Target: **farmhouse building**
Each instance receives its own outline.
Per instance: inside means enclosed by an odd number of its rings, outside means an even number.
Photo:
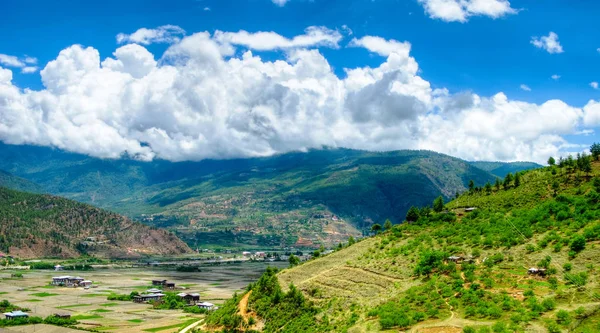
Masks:
[[[166,284],[167,280],[152,280],[152,285],[155,286],[164,286],[162,285]]]
[[[214,308],[214,304],[213,304],[209,302],[204,302],[197,304],[197,306],[202,309],[211,310]]]
[[[193,305],[199,302],[200,300],[200,294],[198,293],[180,293],[176,295],[178,296],[187,302],[188,304]]]
[[[58,264],[59,265],[55,265],[54,268],[55,271],[63,271],[64,269],[64,267]]]
[[[153,302],[162,300],[162,299],[165,295],[161,293],[150,293],[152,294],[147,294],[134,296],[133,302],[137,303],[142,303]]]
[[[77,287],[84,281],[84,279],[80,277],[66,276],[60,276],[56,277],[53,277],[52,280],[51,284],[56,286]],[[91,281],[89,281],[90,283],[91,285]]]
[[[531,267],[528,271],[528,275],[546,276],[546,269],[532,268]]]
[[[29,316],[28,314],[22,311],[11,311],[13,312],[4,313],[5,318],[9,320],[15,319],[18,318],[28,318]]]

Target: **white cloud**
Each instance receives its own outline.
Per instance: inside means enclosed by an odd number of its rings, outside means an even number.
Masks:
[[[584,113],[583,121],[586,126],[591,127],[600,126],[600,101],[590,100],[583,109]]]
[[[343,37],[338,31],[333,30],[323,27],[318,27],[312,26],[305,29],[305,34],[294,37],[290,39],[273,32],[258,32],[252,33],[242,30],[238,32],[230,32],[216,31],[214,37],[215,40],[222,44],[242,45],[255,50],[269,50],[305,47],[325,46],[335,48],[339,48],[338,44]]]
[[[600,53],[600,48],[597,48],[597,52]]]
[[[518,11],[512,8],[508,0],[418,0],[420,4],[424,7],[425,11],[431,18],[438,19],[449,22],[457,21],[458,22],[466,22],[470,16],[485,16],[493,18],[499,18],[509,14],[514,14]]]
[[[117,43],[121,44],[124,43],[136,43],[146,45],[154,43],[177,43],[185,34],[185,30],[175,25],[163,25],[165,26],[160,26],[154,29],[142,28],[131,34],[119,33],[116,37]]]
[[[563,136],[587,130],[600,122],[597,102],[591,102],[583,109],[571,106],[557,99],[538,104],[511,100],[503,93],[488,97],[466,92],[452,94],[446,89],[432,89],[431,84],[420,76],[418,63],[410,54],[410,44],[371,36],[356,38],[351,44],[387,57],[377,66],[346,68],[344,78],[337,77],[328,61],[319,50],[292,47],[272,61],[263,60],[250,51],[236,52],[234,43],[225,46],[221,39],[224,33],[199,32],[183,38],[169,47],[158,61],[143,45],[131,44],[117,48],[112,55],[102,61],[99,51],[94,48],[74,45],[65,49],[40,72],[44,89],[37,91],[17,88],[12,82],[12,71],[0,67],[0,140],[7,143],[45,145],[105,158],[118,158],[125,153],[143,160],[161,158],[175,161],[256,156],[262,156],[323,146],[342,147],[373,150],[429,149],[472,160],[525,160],[544,161],[570,145]],[[252,41],[241,45],[281,47],[282,43],[260,43]],[[297,37],[285,39],[288,46]]]
[[[594,89],[598,89],[599,85],[598,82],[594,82],[596,81],[590,83],[590,87],[592,87]]]
[[[409,53],[411,48],[411,44],[407,42],[401,42],[394,40],[387,40],[383,38],[374,36],[366,36],[359,39],[353,38],[349,44],[349,46],[354,47],[364,47],[370,51],[386,57],[393,53],[397,53],[407,57]]]
[[[550,32],[548,36],[536,37],[532,37],[531,42],[535,47],[544,49],[549,53],[553,54],[564,53],[563,48],[560,43],[558,39],[558,35],[554,32]]]
[[[278,6],[282,7],[286,5],[290,0],[271,0],[272,2]]]
[[[555,74],[550,77],[554,80],[558,80],[562,77],[559,75]]]
[[[203,10],[206,11],[210,11],[211,10],[210,7],[204,7]]]
[[[39,68],[36,66],[26,66],[21,69],[21,72],[25,74],[29,74],[37,72]]]
[[[8,67],[21,68],[21,73],[28,74],[37,72],[38,68],[37,66],[29,66],[37,63],[37,59],[32,57],[27,56],[23,58],[18,57],[4,54],[0,54],[0,64]],[[11,76],[12,78],[12,71]]]
[[[25,63],[18,58],[19,57],[4,54],[0,54],[0,64],[5,66],[12,67],[24,67]]]
[[[12,78],[12,72],[11,70],[0,67],[0,87],[2,87],[1,84],[8,84],[11,82]]]
[[[524,84],[522,84],[520,85],[520,89],[521,89],[525,91],[531,91],[531,88],[528,86]]]

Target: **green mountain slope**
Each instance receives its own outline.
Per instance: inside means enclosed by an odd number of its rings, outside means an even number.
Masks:
[[[312,150],[305,153],[291,153],[265,158],[173,163],[161,160],[149,163],[127,160],[101,160],[40,147],[21,147],[0,145],[0,167],[42,185],[46,191],[80,201],[94,204],[142,220],[145,224],[172,229],[189,244],[196,246],[235,246],[254,247],[277,246],[318,246],[322,244],[334,244],[352,235],[357,236],[370,229],[371,224],[388,219],[400,223],[411,205],[425,205],[441,194],[447,198],[465,190],[470,178],[479,183],[495,180],[494,176],[459,159],[427,151],[403,151],[380,153],[343,149]]]
[[[269,271],[257,282],[248,287],[248,293],[238,295],[208,317],[204,331],[240,332],[255,329],[265,332],[399,332],[597,332],[600,328],[600,278],[597,265],[600,252],[600,162],[594,162],[592,171],[586,172],[572,166],[539,169],[520,173],[520,184],[511,183],[505,188],[475,191],[465,194],[445,206],[448,210],[437,213],[422,210],[417,221],[396,226],[379,235],[339,249],[333,253],[277,273]],[[543,274],[528,274],[529,268],[544,269]],[[457,263],[450,260],[451,256],[461,257]],[[477,207],[472,212],[464,207]]]
[[[170,255],[190,252],[189,248],[174,235],[163,230],[158,230],[130,220],[117,214],[108,212],[88,205],[57,197],[15,191],[0,187],[0,250],[16,257],[23,258],[56,257],[68,258],[87,253],[109,257],[135,257],[147,254],[157,254]]]
[[[489,172],[498,177],[502,179],[509,173],[514,173],[534,169],[542,167],[542,166],[536,163],[530,162],[494,162],[478,161],[476,162],[469,162],[474,166],[481,169]]]
[[[41,186],[22,178],[13,175],[4,171],[0,170],[0,187],[4,187],[13,189],[18,190],[37,193],[42,192]]]

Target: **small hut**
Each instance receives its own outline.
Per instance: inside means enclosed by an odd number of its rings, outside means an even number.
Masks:
[[[5,313],[4,314],[5,318],[8,320],[10,320],[20,318],[28,318],[29,316],[29,314],[19,310],[14,311]]]

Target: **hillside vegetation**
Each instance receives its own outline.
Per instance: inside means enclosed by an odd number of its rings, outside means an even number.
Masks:
[[[429,203],[441,193],[446,200],[467,189],[470,178],[479,183],[495,180],[495,176],[460,159],[426,151],[401,151],[381,153],[342,149],[311,150],[305,153],[292,153],[263,158],[175,163],[164,161],[142,162],[125,159],[113,160],[102,160],[41,147],[13,146],[0,144],[0,168],[41,185],[45,191],[112,210],[140,220],[149,225],[171,229],[192,246],[250,247],[313,246],[336,244],[350,236],[359,236],[369,231],[373,223],[388,218],[400,224],[411,205],[421,206]]]
[[[146,254],[179,254],[189,252],[188,246],[171,233],[146,226],[114,213],[58,197],[20,192],[0,187],[0,251],[19,258],[60,257],[76,257],[83,254],[92,254],[109,257],[134,257]]]
[[[470,190],[443,207],[415,207],[408,222],[392,227],[378,235],[352,245],[342,244],[336,252],[277,273],[269,271],[243,295],[239,295],[209,317],[203,331],[241,332],[252,330],[267,332],[371,332],[381,331],[448,332],[600,332],[600,280],[598,275],[600,250],[600,163],[585,155],[575,159],[561,160],[559,165],[518,173],[496,183],[474,183]],[[537,273],[528,274],[530,268],[538,269]],[[455,263],[451,256],[461,257]]]
[[[4,187],[17,190],[38,193],[42,191],[41,186],[22,178],[18,177],[6,172],[0,170],[0,187]]]

